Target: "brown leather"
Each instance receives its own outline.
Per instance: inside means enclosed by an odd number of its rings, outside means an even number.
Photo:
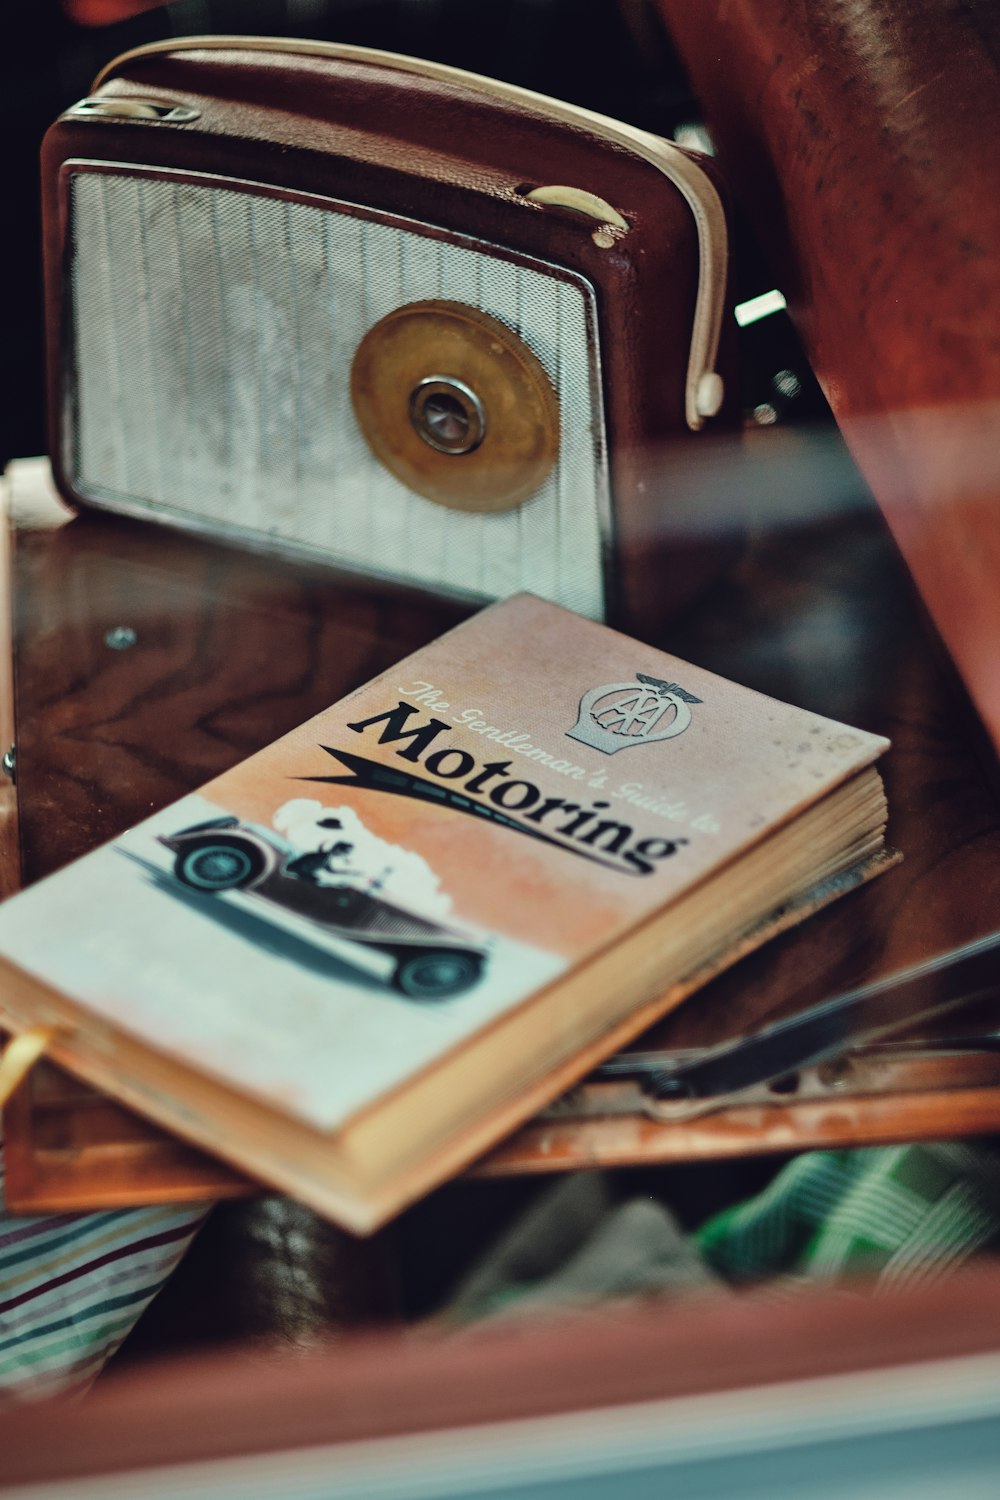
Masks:
[[[147,98],[195,109],[199,118],[183,125],[65,116],[50,129],[42,148],[52,444],[57,482],[66,498],[81,503],[64,462],[61,428],[65,206],[60,193],[60,166],[70,158],[136,163],[251,180],[290,194],[319,194],[439,226],[580,272],[597,288],[613,497],[612,618],[639,633],[685,602],[732,552],[732,537],[693,535],[689,515],[698,505],[682,454],[703,439],[685,425],[684,389],[700,258],[695,223],[687,203],[656,168],[585,129],[569,129],[540,113],[457,83],[443,84],[351,62],[284,55],[266,57],[237,51],[161,54],[131,63],[101,89],[106,97]],[[529,203],[518,189],[553,183],[585,187],[618,208],[632,227],[612,248],[598,248],[591,235],[596,226],[574,214]],[[735,414],[732,332],[728,324],[721,363],[729,395],[713,431],[732,424]]]
[[[770,260],[835,414],[894,531],[921,592],[994,737],[1000,745],[1000,587],[1000,469],[996,436],[1000,415],[1000,14],[994,6],[937,0],[731,0],[705,10],[684,0],[657,0],[707,112],[718,149]]]

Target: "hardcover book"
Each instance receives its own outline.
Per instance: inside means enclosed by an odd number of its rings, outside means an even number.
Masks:
[[[492,606],[238,766],[0,907],[0,955],[5,1014],[14,1030],[53,1026],[52,1059],[145,1115],[358,1232],[368,1232],[481,1153],[714,972],[768,935],[884,867],[886,806],[875,763],[886,740],[772,700],[526,594]]]

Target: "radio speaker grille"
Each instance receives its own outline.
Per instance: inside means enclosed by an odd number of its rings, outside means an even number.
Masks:
[[[524,588],[596,618],[602,617],[607,482],[592,292],[587,283],[540,264],[515,263],[488,245],[454,242],[352,209],[293,201],[266,192],[176,176],[88,170],[82,163],[71,178],[72,319],[76,376],[69,457],[78,491],[100,505],[286,549],[304,550],[355,570],[491,600]],[[428,298],[469,303],[510,325],[540,360],[559,397],[561,433],[559,461],[537,493],[513,512],[487,516],[447,510],[408,490],[373,458],[357,426],[350,401],[350,369],[356,348],[369,328],[396,307]]]

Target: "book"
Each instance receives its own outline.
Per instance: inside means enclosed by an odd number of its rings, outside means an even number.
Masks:
[[[52,1060],[158,1123],[362,1234],[471,1161],[685,995],[692,985],[819,904],[885,867],[886,802],[876,762],[888,741],[766,697],[526,594],[482,612],[221,776],[0,906],[0,958],[5,1022],[15,1030],[53,1026]]]

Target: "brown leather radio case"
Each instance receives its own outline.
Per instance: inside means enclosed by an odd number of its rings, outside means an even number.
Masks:
[[[43,150],[52,457],[65,498],[476,601],[524,588],[644,634],[688,598],[731,547],[732,525],[702,527],[703,476],[692,477],[691,448],[731,423],[735,395],[726,304],[728,240],[725,209],[711,164],[647,133],[520,89],[442,66],[353,47],[275,39],[209,37],[151,45],[119,58],[49,132]],[[366,379],[383,406],[365,412]],[[449,430],[443,448],[428,426]],[[410,344],[398,349],[401,320]]]

